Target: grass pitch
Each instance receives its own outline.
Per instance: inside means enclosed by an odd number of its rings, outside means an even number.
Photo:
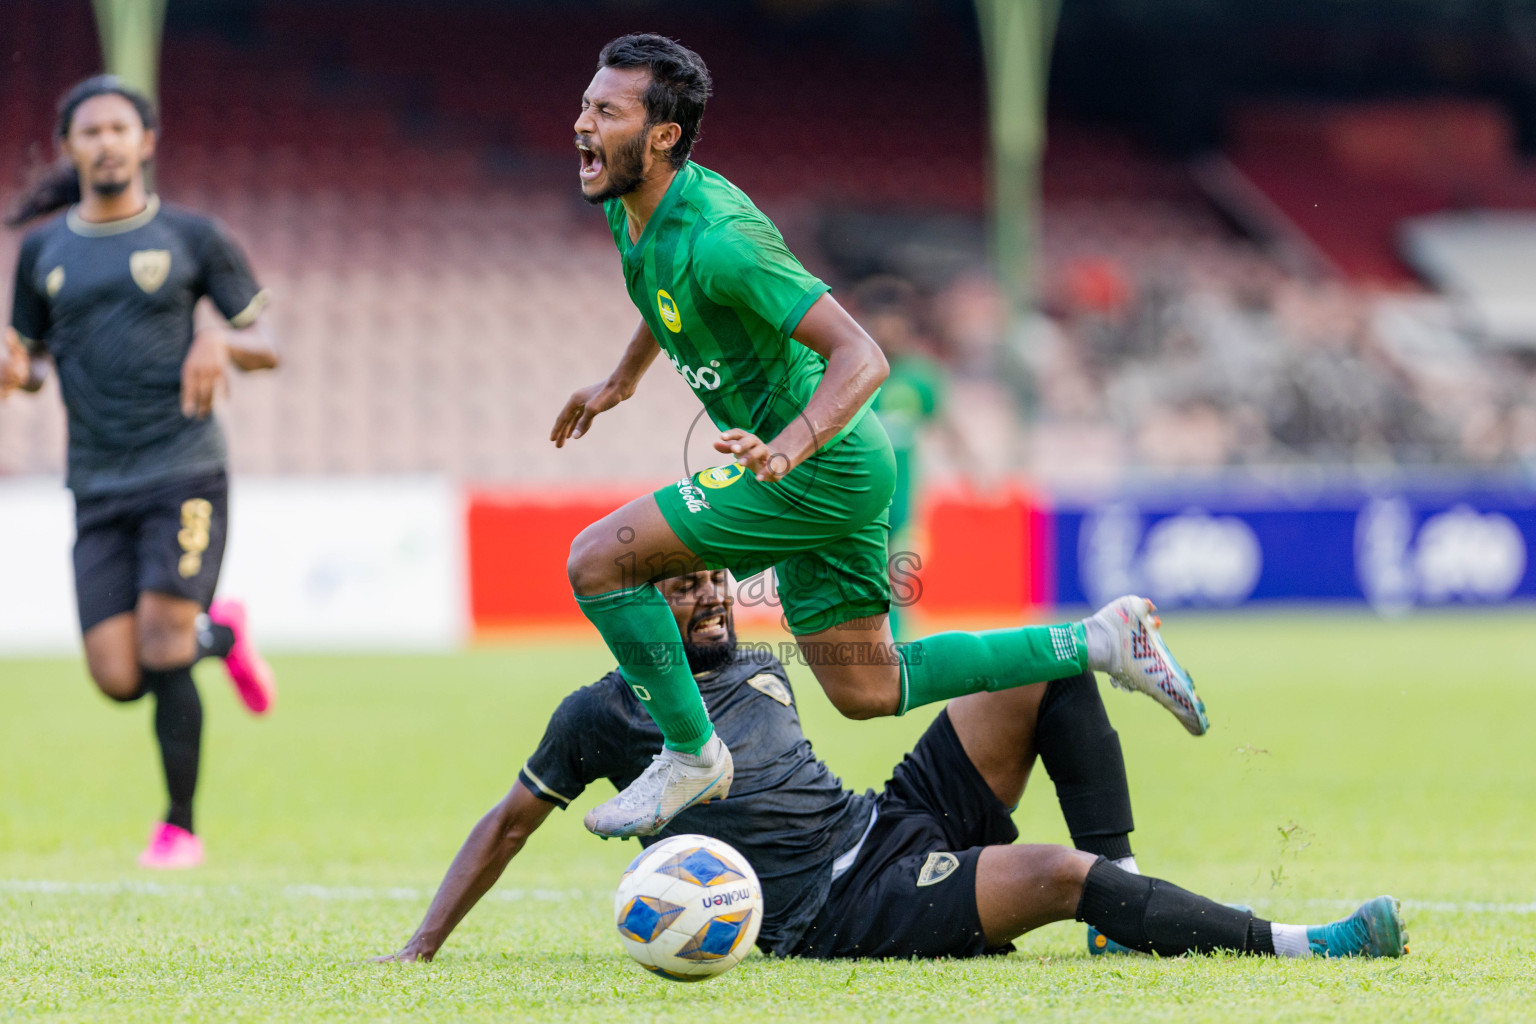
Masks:
[[[591,839],[579,822],[598,789],[548,823],[431,965],[377,967],[357,962],[401,945],[471,823],[507,788],[561,695],[609,667],[598,644],[497,647],[444,657],[297,657],[277,659],[283,693],[272,718],[255,722],[238,709],[215,665],[200,669],[208,720],[198,814],[209,863],[193,873],[148,874],[132,863],[161,804],[146,703],[120,708],[95,695],[77,661],[0,661],[0,1020],[844,1020],[848,1019],[1531,1020],[1536,989],[1536,755],[1536,630],[1529,616],[1445,615],[1384,622],[1360,616],[1172,617],[1165,633],[1196,676],[1213,718],[1212,734],[1195,741],[1147,699],[1104,690],[1130,765],[1139,828],[1133,837],[1143,870],[1283,921],[1336,918],[1359,899],[1387,891],[1406,900],[1413,955],[1395,963],[1086,957],[1082,925],[1059,923],[1024,938],[1016,955],[981,962],[783,963],[756,956],[715,982],[679,987],[641,973],[612,936],[610,892],[634,847]],[[804,670],[792,670],[810,738],[850,786],[877,786],[932,716],[863,723],[841,721]],[[1065,840],[1050,782],[1039,772],[1017,816],[1026,839]]]

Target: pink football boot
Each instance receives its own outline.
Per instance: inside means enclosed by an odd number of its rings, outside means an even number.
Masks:
[[[207,614],[210,621],[228,627],[235,635],[234,643],[229,653],[223,660],[230,679],[239,697],[253,714],[261,715],[269,710],[276,697],[275,679],[271,668],[259,652],[249,634],[246,624],[246,609],[241,601],[227,599],[213,601]]]
[[[154,869],[184,869],[196,867],[202,864],[204,857],[203,845],[199,837],[178,826],[162,822],[155,829],[146,848],[138,857],[138,862],[142,867]]]

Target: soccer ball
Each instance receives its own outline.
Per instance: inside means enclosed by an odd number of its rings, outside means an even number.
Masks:
[[[751,951],[760,928],[763,910],[761,885],[748,861],[728,844],[700,834],[671,837],[646,849],[631,862],[620,881],[615,899],[615,920],[621,941],[631,956],[645,969],[667,979],[686,982],[707,980],[730,969]]]

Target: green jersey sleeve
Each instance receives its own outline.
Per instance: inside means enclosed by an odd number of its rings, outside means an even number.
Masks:
[[[705,232],[695,248],[695,272],[706,296],[718,304],[747,309],[789,337],[813,303],[831,288],[806,270],[785,245],[780,234],[768,227],[749,222],[721,225]]]

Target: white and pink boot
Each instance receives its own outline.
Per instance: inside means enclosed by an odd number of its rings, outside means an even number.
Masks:
[[[203,844],[198,836],[178,826],[167,823],[159,823],[155,828],[148,845],[138,858],[138,862],[142,867],[161,870],[189,869],[201,865],[204,858]]]

